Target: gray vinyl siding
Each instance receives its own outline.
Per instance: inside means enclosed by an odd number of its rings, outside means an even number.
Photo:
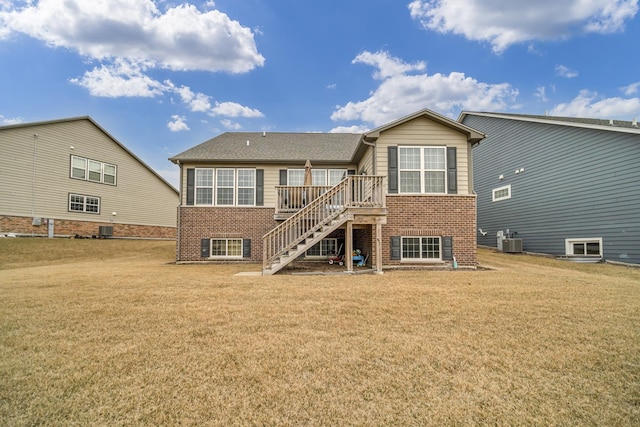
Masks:
[[[177,192],[102,130],[87,119],[72,119],[60,121],[0,128],[0,145],[2,152],[0,159],[0,215],[23,216],[86,221],[99,221],[139,225],[176,227],[176,210],[179,200]],[[71,155],[111,164],[116,166],[116,186],[70,178]],[[68,198],[70,193],[100,198],[100,214],[72,212],[68,211]]]
[[[478,244],[496,247],[496,234],[499,230],[517,232],[516,237],[523,238],[523,250],[565,256],[565,238],[602,238],[604,259],[640,264],[640,146],[640,135],[635,134],[467,115],[463,123],[487,134],[487,138],[473,150],[474,185],[478,198],[478,227],[487,233],[485,237],[478,233]],[[511,184],[511,199],[492,202],[492,189]],[[522,168],[524,172],[515,175],[515,170]]]

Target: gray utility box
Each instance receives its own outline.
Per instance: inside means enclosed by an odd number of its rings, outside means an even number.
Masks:
[[[110,237],[113,235],[113,226],[99,226],[99,234],[98,232],[99,237],[103,238]]]
[[[524,250],[523,249],[522,239],[519,239],[510,238],[506,239],[502,239],[502,248],[503,252],[510,253],[520,253]]]

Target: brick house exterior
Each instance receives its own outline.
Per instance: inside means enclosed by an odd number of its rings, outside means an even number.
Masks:
[[[485,137],[482,133],[429,110],[423,110],[363,134],[343,134],[242,132],[222,134],[169,159],[181,167],[181,201],[178,210],[177,262],[263,262],[265,274],[272,274],[274,259],[281,258],[325,260],[340,247],[349,254],[357,249],[366,256],[366,264],[377,270],[405,266],[428,266],[449,267],[455,264],[461,267],[476,268],[476,198],[472,190],[471,147]],[[301,239],[270,259],[273,243],[268,236],[276,233],[276,245],[305,231],[295,219],[315,210],[314,217],[337,207],[341,210],[323,224],[318,225],[313,234]],[[347,270],[353,269],[350,255],[347,259]],[[306,170],[310,182],[301,183]],[[286,232],[278,232],[286,226]]]
[[[0,234],[14,234],[22,236],[85,237],[102,235],[124,238],[149,238],[176,239],[176,210],[179,200],[179,192],[89,116],[40,122],[22,123],[0,127],[0,145],[3,151],[0,160]]]

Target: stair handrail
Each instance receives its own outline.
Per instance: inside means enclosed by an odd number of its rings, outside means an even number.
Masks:
[[[348,188],[352,176],[348,176],[339,183],[309,203],[263,236],[263,268],[266,268],[283,253],[292,249],[332,220],[345,210],[350,201]]]

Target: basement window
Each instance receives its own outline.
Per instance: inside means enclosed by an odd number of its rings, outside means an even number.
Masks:
[[[441,241],[440,237],[402,237],[401,242],[402,247],[401,252],[403,261],[415,261],[419,260],[438,261],[442,260],[441,253]]]
[[[566,239],[565,242],[566,255],[569,256],[594,257],[603,257],[602,248],[602,238],[591,238],[581,239]]]
[[[337,249],[337,238],[327,238],[322,240],[322,241],[315,245],[305,252],[305,257],[310,258],[327,258],[331,255],[336,253]]]
[[[507,185],[502,187],[496,188],[492,190],[492,201],[494,202],[509,199],[511,198],[511,185]]]
[[[211,257],[222,258],[243,258],[243,243],[242,239],[226,239],[211,239]]]

